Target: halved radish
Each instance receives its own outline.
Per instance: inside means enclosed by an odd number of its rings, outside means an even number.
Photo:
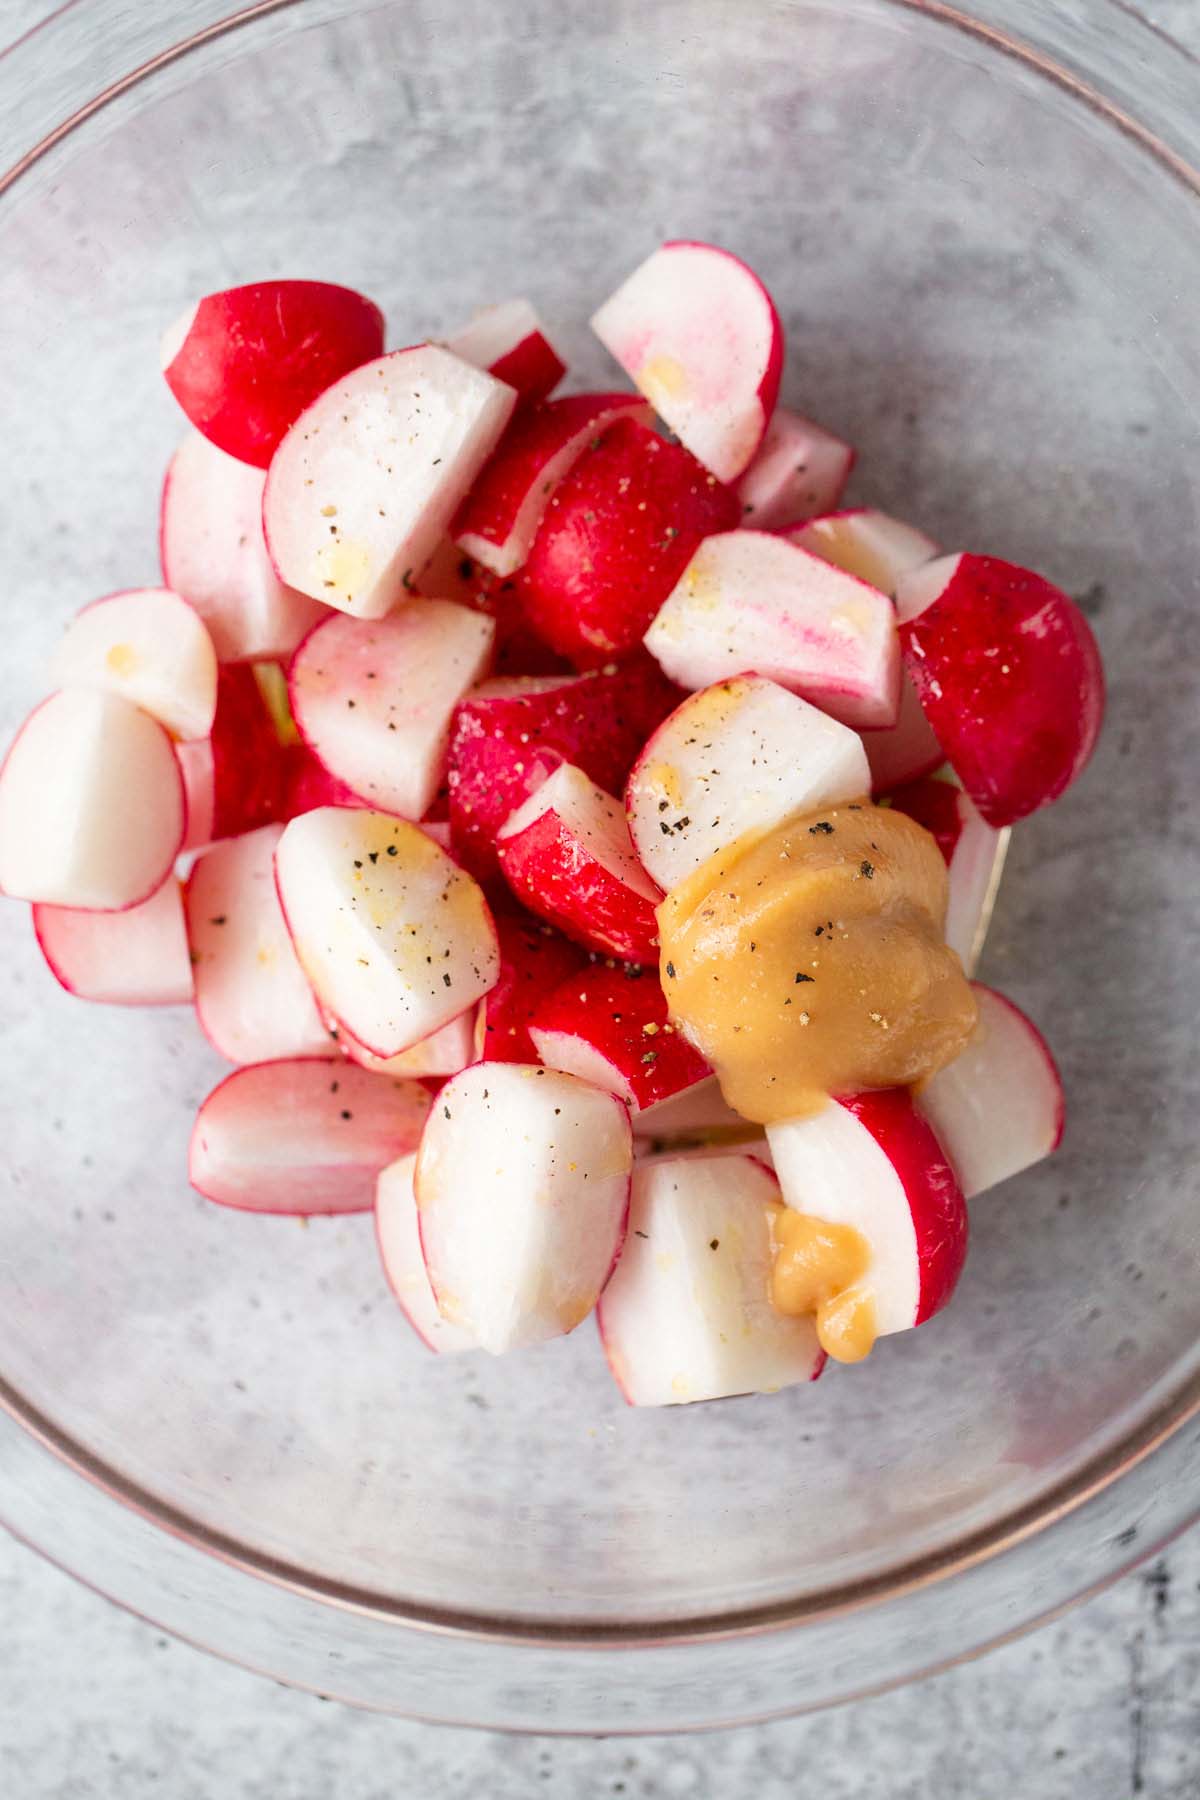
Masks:
[[[852,1281],[825,1294],[816,1313],[823,1348],[841,1360],[856,1360],[873,1338],[921,1325],[951,1297],[965,1259],[968,1227],[964,1197],[952,1169],[930,1126],[916,1109],[906,1089],[890,1089],[830,1100],[813,1114],[768,1125],[766,1134],[787,1207],[816,1225],[850,1229],[863,1242],[865,1265]],[[821,1290],[818,1268],[812,1267],[814,1298]]]
[[[322,604],[285,586],[276,576],[268,555],[262,525],[263,471],[230,457],[197,432],[183,441],[169,464],[163,488],[160,517],[160,557],[165,585],[189,601],[206,625],[220,662],[288,656],[324,611]]]
[[[779,405],[773,413],[758,451],[736,486],[745,524],[761,530],[776,530],[833,510],[838,504],[856,460],[856,449],[813,421]]]
[[[634,1171],[628,1234],[618,1265],[598,1304],[598,1324],[609,1367],[627,1402],[637,1406],[669,1405],[779,1389],[817,1378],[825,1362],[811,1318],[783,1316],[769,1299],[772,1258],[771,1216],[781,1210],[779,1186],[768,1167],[749,1154],[658,1156],[639,1162]]]
[[[630,827],[640,861],[659,886],[668,891],[718,851],[750,832],[765,833],[793,814],[861,796],[869,790],[870,776],[861,741],[854,732],[772,681],[744,674],[689,696],[651,736],[630,775],[624,798]]]
[[[660,894],[637,860],[620,803],[593,784],[580,770],[565,762],[508,818],[496,841],[501,869],[517,897],[533,911],[591,949],[635,962],[657,963],[658,928],[655,913]]]
[[[483,894],[472,879],[418,826],[375,811],[324,807],[301,815],[287,824],[274,855],[279,895],[299,960],[323,1007],[374,1055],[388,1057],[416,1045],[476,1003],[494,983],[500,968],[495,931]]]
[[[783,363],[784,339],[779,317],[766,287],[745,263],[729,252],[704,243],[670,240],[653,253],[597,311],[590,322],[597,336],[688,449],[723,481],[733,481],[747,469],[759,448],[776,403]]]
[[[295,953],[275,888],[273,857],[284,827],[273,824],[216,845],[199,856],[187,881],[186,900],[188,932],[194,968],[198,1020],[213,1046],[232,1062],[243,1064],[329,1053],[330,1037]]]
[[[916,1099],[955,1170],[968,1200],[1035,1164],[1058,1148],[1064,1132],[1065,1108],[1061,1078],[1050,1049],[1038,1029],[1011,1001],[989,987],[974,983],[979,1016],[976,1031],[961,1056],[917,1089]]]
[[[310,403],[341,376],[382,353],[384,317],[373,303],[351,289],[322,282],[292,279],[249,284],[206,296],[171,326],[162,339],[161,362],[166,381],[191,422],[214,444],[241,461],[265,468],[284,433]]]
[[[1093,752],[1104,717],[1104,670],[1091,628],[1074,601],[1039,575],[996,558],[964,554],[941,558],[901,580],[896,596],[903,656],[935,733],[973,802],[992,826],[1010,824],[1057,798],[1081,772]]]
[[[737,498],[680,445],[668,443],[634,418],[620,418],[583,451],[557,487],[517,580],[522,605],[537,635],[580,667],[594,667],[634,650],[704,536],[731,528],[741,516]]]
[[[517,908],[497,908],[495,917],[500,953],[500,971],[496,983],[482,1001],[476,1021],[475,1055],[482,1060],[536,1064],[539,1058],[529,1033],[530,1023],[542,1001],[566,979],[590,966],[587,953],[548,925]]]
[[[371,1210],[379,1172],[415,1148],[433,1100],[421,1083],[370,1074],[335,1056],[266,1062],[235,1070],[208,1095],[196,1118],[189,1149],[189,1181],[208,1199],[242,1210],[298,1216],[313,1216]]]
[[[339,610],[366,618],[381,618],[404,595],[441,540],[451,516],[495,446],[516,402],[513,390],[438,347],[426,344],[395,352],[365,364],[327,388],[287,431],[270,463],[263,503],[264,528],[273,565],[283,582]]]
[[[542,1063],[606,1088],[639,1113],[696,1086],[712,1075],[707,1063],[668,1020],[666,998],[655,971],[614,968],[603,965],[593,965],[570,977],[538,1005],[528,1031]]]
[[[158,720],[178,739],[193,740],[210,734],[216,705],[217,661],[212,641],[199,615],[185,599],[167,589],[141,589],[117,593],[87,605],[68,626],[51,661],[51,676],[56,686],[98,688],[118,694]]]
[[[615,419],[627,414],[649,425],[650,409],[639,397],[620,393],[580,394],[518,410],[496,449],[460,505],[451,524],[452,534],[460,549],[500,577],[512,574],[525,560],[555,488],[590,440],[599,436]]]
[[[372,806],[415,820],[424,816],[444,775],[449,726],[455,707],[486,668],[494,636],[493,622],[481,614],[448,601],[416,599],[376,622],[334,614],[318,625],[295,653],[288,676],[292,713],[304,741],[331,775]]]
[[[900,660],[894,608],[887,596],[778,536],[746,529],[708,538],[700,547],[646,632],[645,643],[669,676],[687,688],[699,688],[751,670],[772,679],[854,728],[894,724],[899,702]]]
[[[33,929],[49,969],[66,991],[87,1001],[129,1006],[186,1004],[193,998],[193,979],[179,883],[172,874],[148,900],[120,912],[100,912],[41,904],[32,906]]]
[[[974,971],[980,956],[1001,878],[1012,829],[988,826],[956,779],[929,776],[896,789],[890,797],[891,804],[932,831],[945,857],[949,872],[949,894],[944,935],[947,942],[958,954],[968,974]]]
[[[468,363],[487,372],[516,390],[524,404],[533,404],[545,399],[566,373],[566,364],[553,346],[544,325],[530,302],[522,297],[481,309],[467,324],[445,341],[445,347]]]
[[[429,1349],[442,1353],[478,1348],[469,1332],[440,1316],[424,1261],[414,1187],[415,1153],[400,1158],[379,1174],[376,1190],[375,1213],[378,1245],[385,1275],[398,1303],[412,1327]]]
[[[679,701],[679,690],[669,683],[650,657],[643,655],[620,669],[569,677],[502,678],[483,684],[456,709],[448,759],[449,815],[455,843],[468,867],[482,878],[496,870],[495,838],[506,819],[563,760],[576,765],[606,791],[621,791],[633,760],[648,736]]]
[[[149,899],[165,882],[186,835],[184,785],[171,740],[162,726],[130,702],[104,690],[72,689],[51,695],[25,720],[0,769],[0,890],[10,897],[92,910],[120,911]]]
[[[364,1046],[342,1025],[335,1024],[330,1033],[340,1050],[357,1065],[377,1073],[415,1077],[446,1077],[458,1073],[476,1059],[477,1008],[465,1012],[408,1049],[388,1058],[376,1056]]]
[[[633,1144],[626,1109],[610,1094],[564,1074],[540,1068],[484,1062],[454,1077],[439,1093],[419,1145],[415,1179],[421,1239],[428,1274],[441,1316],[465,1330],[494,1355],[568,1333],[592,1310],[620,1252],[628,1206]]]

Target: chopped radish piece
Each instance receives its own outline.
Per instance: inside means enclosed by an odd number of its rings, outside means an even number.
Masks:
[[[592,1310],[620,1252],[628,1206],[632,1143],[627,1111],[613,1096],[558,1072],[511,1064],[479,1063],[452,1079],[440,1092],[420,1142],[415,1179],[421,1238],[428,1273],[441,1316],[467,1331],[486,1351],[496,1354],[568,1333]]]
[[[949,869],[949,896],[945,926],[945,940],[958,954],[968,975],[973,973],[980,957],[1000,882],[1011,832],[1009,827],[997,829],[987,824],[956,780],[927,777],[894,790],[890,803],[924,826],[936,837]]]
[[[410,1153],[380,1172],[376,1190],[375,1213],[379,1250],[387,1280],[407,1320],[429,1349],[444,1354],[478,1347],[469,1333],[440,1316],[424,1262],[414,1186],[416,1155]]]
[[[375,622],[335,614],[316,627],[295,654],[288,677],[292,712],[303,739],[331,775],[372,806],[416,820],[426,812],[443,777],[450,724],[454,708],[485,670],[494,637],[493,623],[483,615],[447,601],[417,599]]]
[[[591,949],[639,963],[657,963],[657,890],[638,862],[619,802],[594,785],[580,770],[565,762],[512,814],[500,832],[497,845],[501,869],[517,897],[533,911]]]
[[[179,883],[172,875],[147,901],[119,912],[101,912],[39,904],[31,908],[36,938],[51,972],[66,991],[87,1001],[128,1006],[186,1004],[193,998],[193,979]]]
[[[990,825],[1008,825],[1060,796],[1086,765],[1098,739],[1104,712],[1104,674],[1096,641],[1082,612],[1067,596],[1039,575],[994,558],[966,554],[941,558],[902,580],[896,594],[903,654],[929,720],[970,797]]]
[[[289,821],[275,853],[277,887],[297,955],[322,1005],[367,1049],[387,1058],[424,1040],[483,997],[496,980],[499,964],[495,930],[482,893],[474,882],[420,827],[375,811],[321,808]]]
[[[598,1323],[608,1364],[626,1400],[634,1406],[672,1405],[755,1392],[769,1392],[817,1378],[825,1362],[811,1318],[783,1316],[769,1301],[772,1260],[771,1214],[780,1209],[780,1189],[769,1168],[749,1154],[656,1157],[638,1163],[634,1171],[628,1235],[618,1265],[599,1302]]]
[[[921,1324],[948,1302],[962,1269],[967,1247],[967,1215],[962,1191],[931,1129],[913,1105],[907,1090],[894,1088],[828,1101],[818,1112],[767,1126],[766,1133],[785,1201],[795,1210],[827,1224],[852,1227],[865,1241],[871,1261],[858,1286],[873,1302],[875,1335],[883,1336]]]
[[[1031,1166],[1057,1149],[1063,1137],[1065,1110],[1061,1078],[1048,1045],[1036,1027],[1009,999],[977,982],[973,986],[979,1012],[977,1028],[962,1054],[917,1089],[917,1105],[930,1124],[957,1174],[968,1200]]]
[[[499,979],[482,1002],[476,1022],[475,1055],[481,1060],[536,1064],[538,1057],[528,1027],[542,1001],[566,979],[589,966],[586,952],[542,922],[522,911],[497,910],[495,918],[500,950]]]
[[[392,1057],[378,1057],[361,1045],[345,1027],[335,1024],[330,1034],[350,1061],[377,1073],[417,1077],[446,1077],[458,1073],[476,1059],[475,1043],[477,1023],[477,1010],[472,1009],[460,1015],[420,1042]]]
[[[161,354],[162,369],[170,389],[194,426],[223,451],[245,462],[265,469],[285,431],[330,384],[383,351],[384,320],[377,306],[348,288],[309,280],[276,280],[233,288],[206,296],[165,332]]]
[[[508,816],[564,761],[571,762],[607,791],[621,791],[633,760],[648,736],[681,698],[648,655],[618,670],[563,678],[502,678],[482,685],[461,704],[455,715],[449,754],[449,811],[454,840],[468,867],[482,878],[496,870],[495,837]]]
[[[459,331],[446,340],[445,347],[458,357],[511,386],[526,405],[544,400],[566,373],[566,364],[555,349],[540,318],[528,299],[515,299],[482,309]]]
[[[189,1154],[189,1181],[208,1199],[242,1210],[298,1216],[312,1216],[371,1210],[378,1174],[415,1148],[433,1100],[419,1082],[406,1082],[365,1072],[335,1056],[266,1062],[236,1070],[214,1089],[201,1106],[193,1129]]]
[[[720,850],[749,833],[766,833],[795,813],[859,797],[869,792],[870,776],[860,739],[854,732],[774,682],[755,676],[738,676],[698,692],[686,699],[649,739],[630,776],[624,800],[634,842],[642,864],[662,889],[670,890]]]
[[[625,1102],[633,1112],[642,1112],[704,1082],[712,1073],[703,1058],[669,1022],[666,999],[656,973],[594,965],[569,978],[540,1004],[530,1024],[530,1035],[542,1063],[603,1087]]]
[[[373,360],[333,384],[295,421],[272,458],[264,494],[263,517],[270,556],[282,581],[339,610],[365,618],[381,618],[404,595],[437,546],[454,511],[498,441],[515,403],[514,391],[434,345],[420,345]]]
[[[783,362],[783,332],[768,289],[745,263],[727,251],[700,242],[664,242],[605,302],[590,321],[597,336],[688,449],[722,481],[735,481],[752,463],[775,407]]]
[[[625,417],[612,425],[582,453],[557,487],[517,581],[521,602],[536,633],[580,667],[593,667],[634,650],[703,538],[734,526],[741,515],[737,498],[680,445],[669,444],[635,419]]]
[[[84,608],[68,626],[50,665],[55,686],[99,688],[119,695],[156,719],[178,739],[195,740],[210,734],[216,706],[217,662],[211,639],[200,617],[187,601],[167,589],[142,589],[113,594]]]
[[[128,701],[104,690],[75,689],[56,693],[40,704],[21,727],[0,769],[0,891],[13,898],[77,908],[117,911],[143,903],[163,885],[183,844],[186,822],[183,777],[165,728]]]
[[[242,1064],[329,1053],[330,1039],[310,988],[294,952],[275,887],[273,857],[284,827],[274,824],[216,845],[198,857],[187,883],[186,904],[189,940],[195,968],[196,1007],[200,1025],[216,1050],[231,1061]]]
[[[648,425],[650,408],[634,395],[616,393],[575,395],[518,411],[493,454],[455,514],[450,530],[461,549],[499,577],[510,575],[524,562],[555,488],[589,442],[625,413]]]
[[[741,1139],[755,1138],[762,1146],[756,1153],[769,1163],[765,1137],[760,1137],[762,1127],[750,1123],[724,1100],[717,1079],[713,1076],[633,1116],[633,1128],[641,1148],[674,1145],[679,1139],[714,1147],[723,1140],[735,1136]]]
[[[896,623],[892,604],[885,595],[778,536],[746,529],[708,538],[698,550],[646,633],[646,645],[670,677],[693,690],[751,670],[770,678],[854,728],[894,724],[898,709],[900,668]]]
[[[759,529],[776,530],[833,510],[839,502],[857,457],[855,449],[816,423],[784,407],[777,407],[768,425],[760,447],[736,487],[746,525]]]

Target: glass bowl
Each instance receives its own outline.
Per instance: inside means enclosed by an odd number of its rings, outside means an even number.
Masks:
[[[199,292],[281,271],[345,280],[382,300],[398,343],[454,325],[478,303],[528,291],[560,330],[581,382],[605,369],[584,321],[595,302],[663,235],[713,238],[750,258],[778,296],[791,348],[784,395],[861,446],[855,492],[961,544],[1034,565],[1081,597],[1100,635],[1111,679],[1110,724],[1079,789],[1017,832],[983,972],[1042,1022],[1063,1062],[1071,1120],[1061,1155],[976,1204],[969,1269],[948,1313],[807,1391],[662,1413],[626,1409],[608,1377],[592,1330],[506,1361],[430,1358],[386,1296],[368,1218],[301,1224],[224,1213],[187,1189],[183,1153],[196,1104],[223,1071],[185,1013],[129,1014],[73,1002],[39,965],[24,908],[0,907],[0,1518],[69,1570],[176,1633],[277,1677],[366,1705],[459,1723],[588,1732],[696,1727],[818,1706],[915,1675],[1029,1625],[1158,1544],[1195,1512],[1200,1470],[1200,1218],[1196,1208],[1197,926],[1197,472],[1200,468],[1200,222],[1195,64],[1116,4],[907,5],[894,0],[678,0],[657,7],[550,0],[258,5],[231,21],[195,4],[67,6],[0,61],[0,384],[6,420],[0,457],[7,638],[0,679],[3,736],[38,696],[60,624],[93,595],[154,579],[158,477],[181,426],[155,365],[159,329]]]

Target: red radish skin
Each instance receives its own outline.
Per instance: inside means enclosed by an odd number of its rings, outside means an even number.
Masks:
[[[519,593],[529,621],[540,637],[581,668],[596,667],[633,651],[705,536],[730,529],[741,518],[738,499],[680,445],[671,445],[631,418],[610,425],[593,447],[586,448],[556,489],[519,578]]]
[[[961,791],[954,783],[931,777],[926,777],[895,789],[889,798],[891,805],[923,826],[934,837],[945,860],[949,866],[962,833],[963,823],[959,803]]]
[[[353,808],[370,805],[329,772],[303,742],[286,748],[284,752],[284,770],[279,818],[284,822],[305,812],[326,806]]]
[[[86,1001],[127,1007],[189,1004],[193,996],[193,978],[179,884],[173,875],[148,900],[123,912],[97,912],[35,903],[31,910],[35,936],[51,974],[68,993]]]
[[[249,664],[222,666],[218,681],[217,703],[210,743],[213,787],[211,841],[215,841],[251,830],[280,816],[285,768],[284,751],[259,684]]]
[[[745,525],[758,529],[778,530],[832,511],[838,505],[856,461],[856,449],[816,423],[788,409],[777,406],[754,459],[736,485]]]
[[[384,316],[370,300],[348,288],[317,281],[277,280],[234,288],[206,296],[165,334],[162,353],[163,373],[175,397],[195,428],[227,454],[264,469],[285,432],[316,397],[346,373],[383,353]]]
[[[481,1003],[476,1029],[476,1055],[479,1060],[536,1064],[539,1059],[528,1028],[543,1000],[569,978],[589,968],[589,954],[548,925],[520,910],[497,908],[494,914],[500,949],[499,979]]]
[[[702,1057],[669,1022],[666,1000],[656,972],[594,965],[569,978],[540,1004],[531,1022],[530,1035],[543,1063],[605,1086],[638,1113],[667,1100],[707,1079],[712,1072]]]
[[[335,1057],[270,1061],[234,1071],[204,1100],[194,1125],[189,1152],[189,1181],[203,1197],[238,1210],[303,1217],[370,1211],[374,1205],[377,1178],[384,1168],[415,1149],[433,1100],[421,1083],[375,1075]]]
[[[1074,601],[1039,575],[995,558],[963,554],[933,563],[902,582],[896,596],[903,654],[925,712],[954,769],[983,817],[995,827],[1013,823],[1059,797],[1083,770],[1095,747],[1103,721],[1105,690],[1102,662],[1091,628]]]
[[[552,344],[533,306],[527,300],[519,299],[485,308],[445,343],[447,349],[515,389],[523,405],[533,405],[545,400],[567,372],[565,363]]]
[[[155,718],[178,740],[199,739],[210,735],[216,703],[217,660],[210,635],[198,613],[184,598],[168,589],[137,589],[110,594],[85,606],[67,627],[51,661],[51,676],[55,687],[92,687],[117,694]]]

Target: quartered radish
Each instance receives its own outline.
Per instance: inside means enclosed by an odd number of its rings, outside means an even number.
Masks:
[[[438,347],[426,344],[395,352],[365,364],[328,387],[288,431],[272,458],[264,493],[263,516],[269,552],[280,579],[342,612],[365,618],[381,618],[404,595],[437,546],[455,510],[497,442],[516,402],[513,390]]]
[[[64,990],[87,1001],[128,1006],[186,1004],[193,998],[193,978],[179,883],[172,874],[148,900],[119,912],[101,912],[41,904],[32,906],[34,932],[48,966]]]
[[[646,633],[645,644],[671,678],[693,690],[750,670],[768,677],[854,728],[894,724],[899,700],[900,659],[894,608],[887,596],[781,537],[743,529],[708,538],[697,551]]]
[[[657,963],[657,922],[654,913],[660,894],[638,862],[620,803],[593,784],[580,770],[565,762],[509,817],[496,840],[501,869],[517,897],[534,912],[593,950],[639,963]]]
[[[479,1063],[450,1080],[438,1095],[419,1146],[415,1180],[423,1254],[440,1315],[468,1332],[483,1348],[495,1355],[571,1332],[593,1308],[620,1252],[628,1206],[633,1144],[626,1109],[610,1094],[556,1071],[504,1063]]]
[[[497,908],[495,915],[500,957],[499,978],[481,1003],[476,1021],[475,1055],[481,1060],[526,1063],[536,1063],[539,1057],[528,1028],[542,1001],[569,977],[589,967],[588,953],[540,920],[517,908]]]
[[[126,699],[100,689],[70,689],[51,695],[25,721],[0,769],[0,891],[14,898],[84,909],[121,910],[147,900],[164,884],[186,835],[184,785],[171,740],[162,726]]]
[[[345,1026],[334,1024],[330,1032],[338,1047],[352,1062],[377,1073],[417,1077],[446,1077],[458,1073],[476,1059],[477,1009],[470,1009],[408,1049],[388,1058],[378,1057],[357,1041]]]
[[[597,336],[687,448],[722,481],[734,481],[747,470],[759,448],[777,400],[785,344],[779,318],[767,288],[744,262],[729,252],[704,243],[673,241],[662,244],[602,305],[590,321]]]
[[[470,1333],[440,1316],[423,1257],[414,1185],[415,1155],[405,1155],[380,1173],[376,1189],[375,1212],[377,1239],[383,1268],[395,1298],[410,1324],[429,1349],[443,1354],[477,1347]]]
[[[608,1089],[638,1114],[704,1082],[711,1072],[706,1062],[668,1020],[666,998],[655,971],[624,969],[595,964],[570,977],[539,1004],[530,1024],[530,1036],[542,1063]]]
[[[420,1082],[396,1080],[358,1069],[338,1056],[266,1062],[235,1070],[203,1102],[194,1125],[189,1152],[189,1181],[200,1194],[221,1204],[246,1211],[305,1216],[367,1211],[374,1207],[376,1180],[383,1169],[415,1149],[433,1100]]]
[[[856,460],[856,449],[813,421],[780,405],[775,409],[755,457],[738,482],[736,490],[741,503],[744,523],[757,529],[777,530],[831,511],[837,506]]]
[[[307,1055],[328,1055],[330,1037],[295,953],[275,888],[273,857],[284,827],[273,824],[216,845],[197,858],[185,889],[188,931],[195,971],[196,1008],[199,1022],[216,1050],[233,1062],[245,1064]]]
[[[1050,1049],[1038,1029],[1009,999],[978,982],[972,985],[979,1009],[976,1031],[960,1056],[917,1089],[916,1101],[953,1166],[968,1200],[1030,1167],[1058,1148],[1064,1132],[1065,1108],[1061,1078]]]
[[[484,897],[475,882],[418,826],[369,809],[320,808],[289,821],[275,852],[278,893],[299,960],[323,1007],[372,1053],[387,1058],[422,1041],[478,1002],[495,982],[500,967],[495,931]]]
[[[811,1318],[783,1316],[769,1301],[772,1258],[771,1215],[780,1209],[780,1189],[769,1168],[749,1154],[718,1155],[660,1156],[638,1162],[634,1172],[628,1232],[618,1265],[598,1304],[599,1329],[610,1369],[627,1402],[636,1406],[670,1405],[780,1389],[817,1378],[825,1362]]]
[[[284,433],[312,401],[340,377],[382,352],[384,323],[381,311],[361,294],[341,286],[309,280],[275,280],[237,287],[206,296],[171,326],[162,339],[161,360],[165,380],[191,422],[215,445],[241,461],[265,468]]]
[[[100,688],[119,695],[160,721],[178,740],[202,739],[211,732],[216,704],[217,661],[211,638],[197,611],[183,598],[167,589],[141,589],[114,594],[86,606],[68,626],[51,662],[51,676],[55,686]]]
[[[870,775],[858,734],[777,684],[757,676],[743,674],[690,695],[651,736],[630,775],[624,801],[634,844],[643,866],[661,888],[668,891],[718,851],[750,832],[765,833],[794,813],[859,797],[869,791]]]
[[[914,818],[935,836],[946,860],[949,873],[949,893],[944,934],[947,944],[957,952],[969,975],[978,964],[998,890],[1012,830],[1007,827],[998,829],[987,824],[956,779],[930,776],[896,789],[890,797],[892,806]]]
[[[445,341],[446,349],[512,387],[527,405],[544,400],[566,373],[566,365],[552,343],[546,328],[531,303],[522,297],[482,309],[464,326]]]

